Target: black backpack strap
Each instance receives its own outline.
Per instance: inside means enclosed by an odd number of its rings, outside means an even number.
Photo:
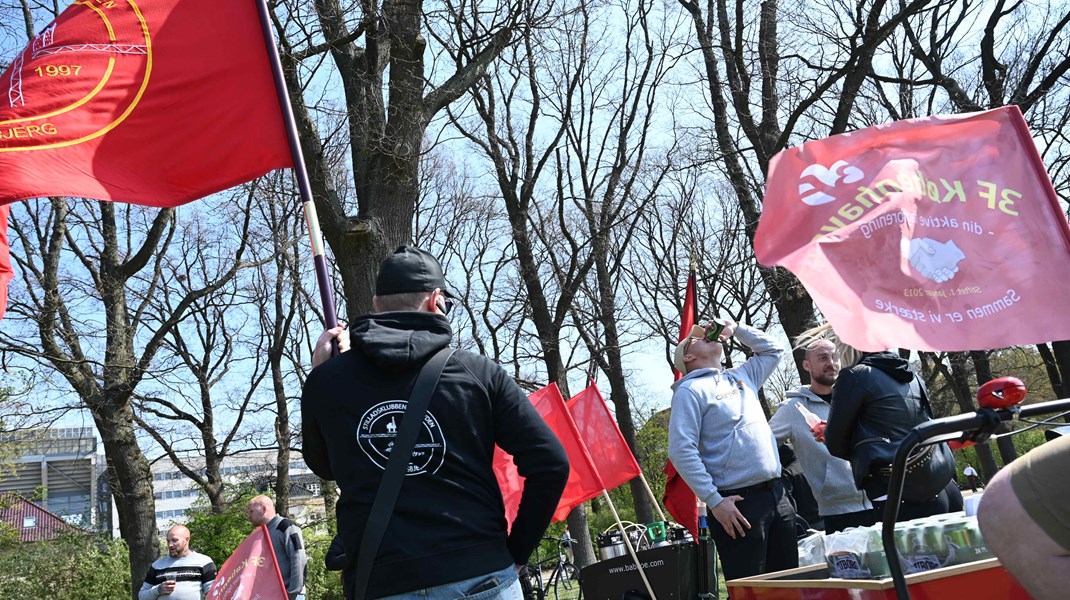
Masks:
[[[386,529],[394,509],[406,471],[433,392],[437,385],[445,365],[454,351],[446,346],[437,352],[421,369],[409,398],[408,404],[368,517],[358,551],[355,577],[354,600],[364,600],[373,565]]]

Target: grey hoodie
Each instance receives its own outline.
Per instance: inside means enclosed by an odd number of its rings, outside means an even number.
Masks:
[[[740,324],[734,336],[755,354],[741,366],[726,370],[707,368],[692,371],[671,386],[674,391],[669,426],[669,456],[678,472],[700,500],[714,508],[723,498],[717,489],[737,489],[779,478],[781,467],[775,441],[756,392],[776,368],[784,352],[774,339],[759,330]]]
[[[827,422],[830,405],[813,393],[808,386],[801,386],[787,392],[787,400],[781,404],[769,422],[772,431],[778,442],[790,440],[817,501],[820,516],[847,514],[872,508],[863,491],[857,490],[854,484],[850,463],[830,455],[825,444],[815,440],[802,414],[795,405],[800,405]]]

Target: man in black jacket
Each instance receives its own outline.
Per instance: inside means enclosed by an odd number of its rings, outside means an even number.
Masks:
[[[374,563],[367,598],[378,598],[419,592],[426,597],[458,598],[479,593],[482,599],[520,594],[515,567],[526,563],[551,518],[569,475],[568,462],[563,448],[522,391],[500,366],[477,354],[457,350],[448,361],[433,394],[396,505]],[[348,557],[355,557],[378,486],[416,378],[425,362],[452,339],[451,329],[446,317],[450,304],[441,267],[433,255],[404,245],[382,263],[377,277],[374,313],[360,317],[348,328],[351,349],[315,368],[306,380],[302,395],[303,451],[306,463],[318,476],[337,481],[342,492],[337,507],[338,528]],[[519,511],[508,534],[502,497],[492,467],[495,443],[512,455],[525,484]],[[353,598],[355,562],[352,558],[345,574],[347,597]]]
[[[891,351],[865,353],[858,362],[842,372],[834,385],[831,407],[825,432],[825,441],[831,455],[851,461],[856,486],[865,490],[878,515],[882,514],[887,496],[887,475],[882,475],[891,460],[875,460],[873,452],[877,445],[897,444],[917,425],[932,418],[923,381],[915,375],[908,361]],[[899,521],[951,512],[952,494],[961,499],[956,486],[949,486],[951,472],[946,479],[929,481],[933,496],[928,499],[903,500],[899,508]]]

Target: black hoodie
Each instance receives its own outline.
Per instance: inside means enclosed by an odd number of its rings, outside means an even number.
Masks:
[[[832,455],[849,460],[853,445],[859,440],[875,437],[896,441],[905,437],[914,426],[931,418],[923,409],[920,392],[924,384],[919,378],[916,387],[910,384],[916,377],[908,362],[896,353],[886,351],[868,354],[857,364],[841,372],[833,388],[832,403],[825,435],[827,447]]]
[[[560,443],[522,391],[500,366],[477,354],[457,350],[448,361],[432,399],[399,498],[376,559],[368,591],[368,598],[397,594],[476,577],[527,561],[551,518],[569,474],[567,458]],[[337,508],[338,528],[348,557],[355,557],[368,515],[396,431],[419,370],[433,354],[450,343],[451,330],[444,316],[425,312],[393,312],[363,316],[350,326],[352,349],[315,368],[306,380],[302,396],[303,457],[311,470],[324,479],[337,480],[341,493]],[[495,443],[513,456],[520,475],[526,478],[520,509],[508,536],[502,497],[492,467]]]

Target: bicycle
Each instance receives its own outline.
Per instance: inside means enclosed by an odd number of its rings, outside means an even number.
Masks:
[[[579,570],[574,564],[569,561],[564,552],[572,540],[565,540],[561,538],[544,536],[544,540],[556,542],[557,551],[556,556],[540,560],[537,548],[535,561],[527,564],[520,578],[525,598],[529,600],[545,600],[552,590],[553,600],[561,600],[561,596],[571,597],[573,588],[577,588],[580,579]],[[550,569],[550,574],[544,580],[543,571]],[[559,596],[559,586],[563,589]]]

